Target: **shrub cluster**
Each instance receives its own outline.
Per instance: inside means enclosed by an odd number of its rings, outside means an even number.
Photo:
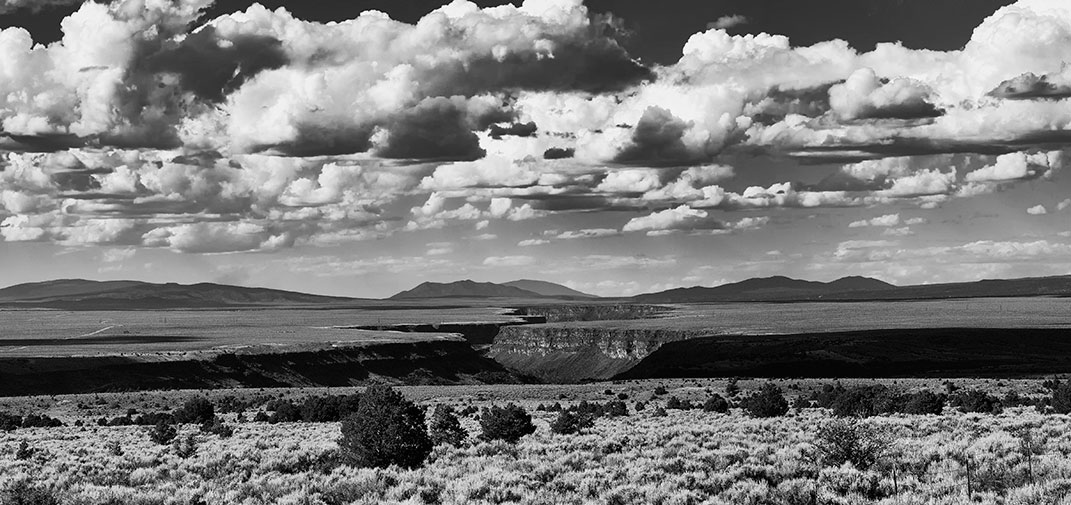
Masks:
[[[812,396],[809,402],[817,406],[830,409],[835,416],[845,417],[849,416],[864,417],[896,413],[921,415],[928,414],[939,414],[943,411],[946,401],[946,395],[925,390],[912,393],[900,393],[882,385],[859,386],[846,388],[839,384],[833,385],[826,384],[823,389]]]
[[[493,406],[483,409],[479,420],[482,431],[480,438],[486,441],[501,440],[511,443],[515,443],[524,436],[535,432],[535,427],[532,423],[531,416],[521,407],[511,403],[503,407]]]
[[[985,413],[998,414],[1002,412],[1004,407],[1000,399],[981,390],[969,390],[957,392],[950,396],[948,401],[950,406],[958,408],[964,412]]]
[[[36,414],[31,414],[24,417],[4,412],[0,412],[0,431],[12,431],[21,428],[60,427],[64,424],[57,419],[48,416]]]
[[[265,409],[271,413],[259,412],[254,420],[260,422],[278,423],[283,422],[310,422],[314,423],[327,422],[337,422],[358,411],[361,398],[360,393],[350,395],[335,395],[310,397],[299,403],[289,400],[278,399],[267,402]]]
[[[783,394],[782,390],[773,383],[766,383],[759,391],[741,400],[740,406],[753,417],[776,417],[781,416],[787,413],[789,409],[789,405]]]

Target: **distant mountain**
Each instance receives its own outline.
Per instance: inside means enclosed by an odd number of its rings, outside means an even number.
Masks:
[[[875,279],[859,277],[847,277],[828,283],[793,279],[781,276],[764,278],[755,278],[715,287],[703,287],[681,288],[656,293],[637,295],[633,300],[651,303],[676,303],[718,301],[762,301],[812,299],[821,298],[828,295],[862,290],[869,291],[882,291],[895,288],[895,286]]]
[[[448,283],[441,283],[425,282],[410,290],[401,292],[391,297],[392,300],[407,299],[438,298],[467,297],[478,298],[539,298],[544,296],[538,293],[516,287],[486,282],[476,282],[469,280],[465,280]]]
[[[88,309],[123,309],[190,308],[299,304],[327,304],[347,301],[351,298],[324,296],[263,288],[254,288],[205,283],[186,285],[173,283],[159,284],[136,281],[95,281],[76,279],[67,279],[23,284],[0,289],[0,305],[4,306]]]
[[[632,300],[648,303],[724,302],[741,301],[797,301],[820,300],[838,301],[861,300],[897,300],[1031,296],[1071,296],[1071,276],[1048,277],[1001,280],[987,280],[972,282],[907,286],[897,286],[875,279],[864,277],[847,277],[826,283],[793,279],[785,277],[756,278],[715,287],[703,287],[681,288],[655,293],[638,295]]]
[[[514,287],[539,294],[544,296],[553,297],[597,298],[597,296],[578,291],[559,284],[544,281],[525,279],[505,283],[501,285]]]

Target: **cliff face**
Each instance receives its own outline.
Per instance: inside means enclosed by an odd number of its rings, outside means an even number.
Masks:
[[[492,345],[489,357],[507,367],[549,382],[566,383],[608,379],[631,368],[666,343],[704,336],[710,333],[691,330],[624,328],[589,326],[528,325],[503,328]]]
[[[0,358],[0,396],[59,394],[166,389],[207,389],[253,387],[357,386],[369,383],[424,384],[466,384],[519,382],[525,380],[475,351],[468,343],[456,341],[381,344],[359,347],[272,353],[232,353],[178,356],[145,356],[136,358],[115,356],[49,358]]]

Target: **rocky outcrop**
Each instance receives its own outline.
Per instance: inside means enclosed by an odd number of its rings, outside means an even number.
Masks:
[[[546,322],[605,321],[650,319],[665,316],[675,311],[673,307],[660,305],[599,303],[601,304],[563,304],[530,306],[518,309],[519,313],[526,314],[530,316],[542,316]]]
[[[619,327],[600,325],[548,325],[510,326],[502,329],[491,348],[489,356],[506,367],[548,382],[567,383],[608,379],[629,369],[666,343],[709,335],[709,331]]]

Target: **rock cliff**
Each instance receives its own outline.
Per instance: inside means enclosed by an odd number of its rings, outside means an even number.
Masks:
[[[710,331],[616,327],[604,324],[588,325],[560,325],[547,324],[504,327],[496,338],[488,356],[508,368],[537,377],[546,382],[566,383],[608,379],[629,369],[666,343],[710,335]]]

